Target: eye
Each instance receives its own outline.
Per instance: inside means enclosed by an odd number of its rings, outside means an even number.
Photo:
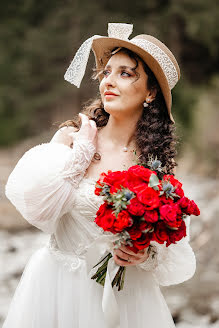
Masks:
[[[123,71],[121,73],[123,76],[129,76],[130,78],[131,74],[127,73],[129,72]],[[124,74],[125,74],[126,75],[124,75]]]
[[[106,76],[107,74],[108,76],[109,70],[104,70],[103,69],[102,74]]]

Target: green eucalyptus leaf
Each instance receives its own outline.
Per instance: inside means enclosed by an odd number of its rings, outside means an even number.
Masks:
[[[157,176],[157,174],[156,176],[153,172],[150,177],[148,186],[151,187],[157,186],[159,184],[159,180]]]

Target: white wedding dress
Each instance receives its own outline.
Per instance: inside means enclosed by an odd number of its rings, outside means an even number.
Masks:
[[[51,235],[49,243],[35,252],[31,257],[26,266],[11,303],[3,328],[144,328],[171,328],[175,327],[169,310],[158,285],[168,285],[180,283],[192,277],[195,271],[196,263],[194,254],[189,244],[189,237],[184,238],[176,244],[168,247],[154,243],[154,247],[157,253],[155,258],[149,257],[144,263],[134,266],[127,267],[124,289],[119,291],[109,283],[106,289],[90,278],[91,269],[103,253],[103,249],[106,244],[106,250],[113,242],[104,243],[105,237],[110,239],[110,233],[105,234],[94,222],[95,215],[103,199],[94,194],[95,183],[94,179],[84,177],[85,172],[90,163],[95,151],[94,146],[86,140],[79,140],[74,142],[73,149],[65,145],[55,142],[45,143],[35,146],[25,153],[9,176],[5,191],[8,198],[26,220],[43,231]],[[111,269],[118,268],[112,258]],[[187,217],[187,229],[190,218]],[[109,272],[110,280],[113,274]]]

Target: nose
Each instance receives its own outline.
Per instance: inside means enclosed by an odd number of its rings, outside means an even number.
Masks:
[[[105,82],[106,86],[115,86],[115,82],[116,84],[115,79],[115,75],[114,77],[113,73],[110,73],[109,75],[105,77]]]

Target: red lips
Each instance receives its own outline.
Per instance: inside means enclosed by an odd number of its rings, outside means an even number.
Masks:
[[[110,91],[106,91],[104,94],[105,96],[108,95],[112,95],[116,96],[118,95]]]

